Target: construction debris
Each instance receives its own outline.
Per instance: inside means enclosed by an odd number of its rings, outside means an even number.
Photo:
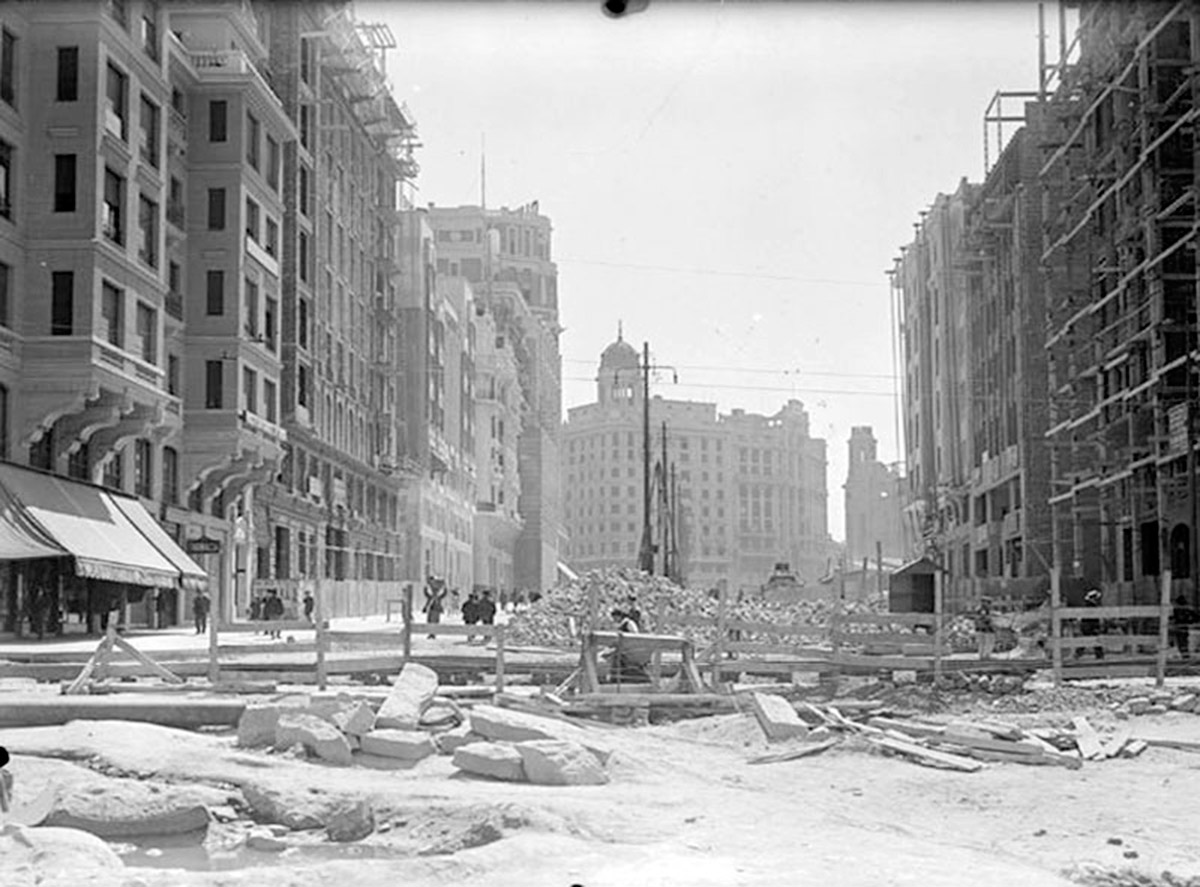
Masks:
[[[842,741],[838,738],[832,738],[817,742],[808,743],[786,751],[759,756],[749,760],[749,764],[761,764],[785,762],[815,755],[835,746]]]

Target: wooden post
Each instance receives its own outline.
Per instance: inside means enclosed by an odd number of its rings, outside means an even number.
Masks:
[[[591,578],[588,584],[588,611],[586,632],[593,632],[598,630],[597,622],[598,606],[598,590],[596,586],[597,579]]]
[[[1156,668],[1156,687],[1162,687],[1165,682],[1166,663],[1169,646],[1169,621],[1171,602],[1172,571],[1168,568],[1162,572],[1162,585],[1160,599],[1159,630],[1159,637]]]
[[[712,651],[711,673],[710,678],[714,692],[718,692],[721,685],[722,679],[727,637],[727,597],[728,593],[726,584],[721,584],[718,589],[718,602],[716,622],[716,636]]]
[[[218,624],[224,613],[219,608],[210,608],[209,619],[209,654],[208,677],[210,684],[215,686],[219,681],[220,677]],[[214,609],[218,611],[213,613]]]
[[[1061,567],[1056,565],[1051,568],[1051,592],[1050,611],[1051,621],[1049,637],[1055,686],[1060,686],[1063,678],[1063,666],[1061,642],[1062,631],[1061,620],[1059,613],[1061,606]]]
[[[934,629],[934,675],[935,685],[940,684],[942,677],[944,606],[945,591],[944,586],[944,576],[940,564],[936,569],[934,575]]]
[[[404,624],[402,635],[403,659],[406,664],[411,658],[411,651],[413,591],[412,583],[407,583],[404,588],[402,610],[402,616]]]
[[[505,674],[505,626],[501,624],[495,627],[496,652],[496,664],[495,668],[496,682],[496,692],[503,692],[504,688]]]
[[[830,614],[829,625],[830,641],[833,659],[836,663],[840,654],[840,642],[842,615],[842,611],[844,604],[844,598],[835,597]]]
[[[884,574],[883,551],[882,541],[876,540],[876,547],[877,583],[877,593],[881,599],[884,593]]]

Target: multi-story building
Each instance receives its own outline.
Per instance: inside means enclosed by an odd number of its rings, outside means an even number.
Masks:
[[[1036,184],[1039,145],[1037,105],[1026,105],[1027,125],[1014,135],[981,186],[962,181],[954,195],[939,195],[918,226],[915,240],[904,249],[892,276],[902,308],[901,333],[904,356],[905,430],[910,495],[920,522],[924,546],[938,557],[948,572],[947,599],[952,606],[963,606],[982,593],[1024,594],[1044,586],[1050,560],[1048,462],[1044,438],[1047,422],[1043,300],[1037,240],[1042,211]]]
[[[270,5],[264,12],[269,40],[268,75],[294,135],[279,147],[268,142],[262,153],[275,171],[281,211],[278,222],[264,216],[261,240],[272,255],[278,238],[279,295],[249,291],[249,298],[265,299],[262,326],[246,323],[242,331],[248,341],[264,340],[279,362],[279,406],[264,407],[286,428],[288,438],[280,465],[258,489],[246,531],[253,545],[253,588],[258,591],[274,588],[293,606],[307,590],[317,590],[326,616],[381,612],[390,586],[404,575],[400,499],[404,479],[397,432],[401,357],[399,323],[400,214],[404,207],[401,185],[416,173],[411,147],[416,128],[409,112],[391,95],[384,73],[385,52],[396,44],[384,26],[356,22],[347,3]],[[247,200],[247,243],[259,211]],[[242,405],[247,413],[256,413],[252,400]],[[259,123],[246,116],[250,133]]]
[[[551,224],[534,203],[515,210],[492,210],[473,206],[431,207],[422,214],[433,232],[436,246],[435,273],[463,277],[472,284],[477,301],[495,318],[497,333],[504,337],[516,358],[523,410],[517,445],[520,488],[518,507],[521,523],[514,554],[514,580],[517,590],[541,590],[553,585],[558,576],[560,534],[559,443],[562,410],[558,312],[557,269],[551,258]]]
[[[870,426],[852,427],[848,444],[849,466],[845,486],[845,549],[849,565],[859,565],[865,558],[873,561],[878,557],[905,560],[913,555],[912,534],[907,531],[904,509],[906,502],[906,481],[895,466],[888,466],[878,460],[877,443]]]
[[[1046,270],[1051,419],[1048,440],[1052,456],[1054,561],[1065,577],[1103,589],[1108,603],[1157,603],[1163,572],[1171,570],[1174,594],[1185,593],[1197,605],[1197,483],[1195,413],[1197,382],[1196,140],[1192,123],[1200,96],[1200,13],[1195,4],[1080,2],[1078,53],[1058,64],[1059,83],[1046,102],[1048,136],[1039,179],[1048,205],[1041,258]]]
[[[654,398],[650,401],[652,470],[662,462],[662,436],[665,423],[667,464],[674,466],[677,503],[676,526],[681,570],[688,585],[755,591],[765,583],[777,561],[788,561],[805,580],[814,581],[824,572],[827,547],[824,441],[809,437],[808,418],[801,404],[792,400],[775,416],[752,415],[739,410],[719,416],[715,404]],[[597,381],[597,402],[571,408],[563,432],[564,517],[568,536],[567,560],[574,569],[637,565],[644,523],[643,454],[643,399],[637,352],[620,337],[602,353]],[[662,552],[660,485],[652,499],[652,537]]]
[[[354,23],[347,4],[261,4],[238,0],[168,3],[110,0],[6,5],[0,15],[0,338],[0,457],[137,495],[176,540],[194,540],[222,619],[247,610],[252,583],[284,583],[285,596],[298,597],[295,577],[385,579],[397,573],[399,474],[395,432],[397,183],[413,175],[411,119],[384,88],[382,61],[387,32]],[[345,610],[362,590],[335,583],[326,589],[330,614]],[[189,600],[178,590],[158,613],[174,621],[186,616]]]

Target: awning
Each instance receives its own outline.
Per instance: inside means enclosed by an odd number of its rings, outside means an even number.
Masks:
[[[66,552],[34,525],[8,491],[0,486],[0,560],[18,560],[69,556]]]
[[[35,525],[75,560],[76,574],[89,578],[152,587],[174,587],[181,577],[181,570],[158,549],[115,503],[116,496],[101,488],[8,464],[0,464],[0,485],[7,489]]]
[[[195,591],[207,590],[208,580],[206,573],[189,555],[185,553],[136,499],[113,495],[112,500],[121,511],[142,533],[161,554],[174,564],[180,574],[183,587]]]

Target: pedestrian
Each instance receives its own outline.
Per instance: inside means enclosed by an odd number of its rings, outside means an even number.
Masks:
[[[1094,618],[1085,618],[1080,620],[1080,635],[1086,637],[1099,637],[1102,632],[1102,624],[1100,619]],[[1098,589],[1092,589],[1085,594],[1083,604],[1084,608],[1100,608],[1102,596]],[[1097,645],[1093,649],[1097,660],[1105,659],[1103,646]],[[1084,649],[1077,647],[1074,654],[1074,658],[1080,658]]]
[[[284,604],[280,597],[277,589],[271,589],[267,597],[264,607],[266,621],[273,622],[282,618],[284,614]],[[281,631],[272,627],[268,632],[268,636],[273,639],[281,639]]]
[[[315,600],[311,591],[306,589],[303,599],[303,613],[306,620],[310,623],[314,623],[313,614],[315,607]]]
[[[261,621],[263,617],[263,602],[261,594],[253,594],[249,609],[249,617],[252,622]]]
[[[637,600],[635,594],[628,594],[624,614],[634,625],[636,631],[643,631],[644,627],[642,614],[637,605]]]
[[[447,595],[444,580],[430,575],[427,581],[427,585],[424,592],[425,600],[422,610],[425,614],[427,624],[439,624],[444,610],[444,601]],[[436,634],[430,633],[427,638],[434,639]]]
[[[477,590],[472,590],[462,607],[462,611],[463,621],[465,625],[470,626],[477,624],[480,619],[480,602]],[[467,634],[466,638],[469,645],[473,639],[473,635]]]
[[[479,606],[480,620],[483,624],[488,625],[494,624],[497,609],[496,604],[493,598],[491,589],[484,589],[482,595]]]
[[[1175,597],[1171,620],[1174,640],[1182,658],[1190,659],[1190,636],[1191,626],[1196,623],[1196,611],[1191,608],[1185,595],[1181,594]]]
[[[991,600],[987,597],[982,597],[979,607],[974,617],[974,623],[979,660],[989,660],[994,650],[996,638],[994,620],[991,608]]]
[[[203,634],[207,631],[207,627],[210,604],[210,600],[208,596],[207,591],[201,590],[195,596],[193,603],[193,613],[197,635]]]

